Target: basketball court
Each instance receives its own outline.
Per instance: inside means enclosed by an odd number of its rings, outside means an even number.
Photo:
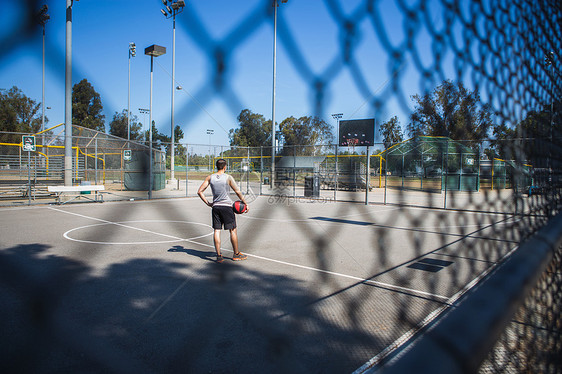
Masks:
[[[221,236],[225,263],[216,264],[210,222],[210,210],[197,198],[79,204],[0,209],[1,257],[14,270],[13,290],[2,290],[3,305],[12,306],[3,312],[3,321],[14,320],[22,329],[14,337],[15,344],[3,353],[9,357],[22,343],[39,335],[52,342],[52,350],[40,354],[40,367],[56,370],[78,370],[99,366],[119,371],[237,372],[240,367],[246,372],[352,372],[375,363],[458,299],[515,246],[518,238],[504,239],[505,226],[517,224],[511,216],[503,214],[336,202],[310,199],[273,199],[264,195],[250,204],[250,213],[237,216],[240,248],[249,260],[234,263],[227,231]],[[25,324],[30,300],[39,297],[50,309],[53,322],[50,329]]]

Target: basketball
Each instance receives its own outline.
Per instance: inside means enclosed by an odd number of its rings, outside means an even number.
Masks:
[[[240,214],[244,213],[247,209],[247,206],[241,201],[235,201],[233,205],[233,209],[235,213]]]

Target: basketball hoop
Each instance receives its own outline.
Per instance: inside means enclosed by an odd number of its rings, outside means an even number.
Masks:
[[[354,138],[348,138],[347,141],[347,146],[351,148],[352,148],[352,152],[356,151],[355,150],[355,146],[358,144],[359,140],[360,139]]]

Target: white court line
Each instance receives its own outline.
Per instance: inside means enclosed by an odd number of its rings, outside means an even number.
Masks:
[[[182,238],[175,236],[161,233],[132,226],[127,225],[117,222],[113,222],[98,218],[84,215],[77,213],[66,211],[59,209],[50,207],[48,208],[59,212],[77,216],[87,219],[98,221],[104,224],[111,224],[122,227],[135,230],[144,232],[169,238],[174,239],[173,241],[184,241],[191,242],[196,244],[200,244],[200,243],[188,238]],[[67,240],[76,241],[80,240],[73,239],[63,235]],[[117,243],[94,243],[97,244],[119,244]],[[147,244],[152,244],[151,242]]]
[[[249,257],[293,267],[307,270],[315,272],[327,274],[356,281],[389,289],[396,291],[410,293],[420,295],[420,296],[433,298],[445,301],[449,299],[448,297],[408,288],[371,280],[368,279],[321,269],[269,258],[253,254],[244,253]],[[60,212],[98,221],[123,227],[163,236],[171,238],[175,238],[179,241],[185,241],[214,249],[214,245],[207,244],[188,239],[181,238],[170,235],[153,232],[149,230],[142,229],[105,220],[99,218],[91,217],[76,213],[54,208],[49,208],[51,209]],[[230,249],[221,248],[221,250],[232,252]]]
[[[93,241],[73,238],[69,235],[70,233],[78,230],[91,228],[110,224],[119,225],[127,223],[184,223],[198,225],[208,227],[212,229],[211,225],[195,222],[171,220],[136,220],[132,221],[112,222],[104,222],[96,224],[82,226],[68,230],[63,235],[63,237],[69,240],[84,243],[106,245],[132,245],[155,244],[170,243],[178,241],[177,237],[171,236],[172,240],[148,241],[137,242],[133,241],[123,242],[107,242]],[[212,231],[209,233],[190,238],[178,239],[181,241],[193,240],[213,235]],[[166,236],[170,236],[164,234],[154,232],[146,230],[140,229],[152,234],[156,234]],[[138,229],[137,227],[125,225],[124,227]]]

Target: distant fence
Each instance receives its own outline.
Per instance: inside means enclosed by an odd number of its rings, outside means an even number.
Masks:
[[[215,171],[216,159],[223,158],[227,161],[228,172],[233,175],[244,192],[259,195],[281,194],[293,197],[307,197],[370,202],[397,203],[386,193],[387,189],[445,194],[456,192],[476,192],[486,190],[518,189],[523,194],[532,186],[545,184],[535,175],[532,165],[511,160],[482,160],[484,142],[477,143],[438,137],[423,137],[396,144],[386,149],[382,143],[355,149],[333,145],[307,146],[283,146],[275,150],[276,170],[273,179],[271,172],[271,147],[242,147],[188,144],[177,144],[174,171],[175,180],[171,181],[170,143],[153,143],[153,198],[195,196],[197,185],[209,174]],[[143,142],[128,141],[74,125],[73,148],[73,181],[76,185],[86,181],[96,184],[105,184],[107,189],[114,192],[114,199],[128,199],[131,195],[126,191],[136,191],[139,198],[148,198],[148,146]],[[46,197],[39,185],[61,184],[64,174],[63,149],[59,137],[49,133],[36,136],[40,139],[37,151],[30,154],[29,173],[27,152],[22,151],[21,143],[0,143],[0,180],[6,189],[11,185],[32,184],[31,194],[37,191],[37,197]],[[370,199],[369,192],[375,193],[385,190],[383,201]],[[17,195],[4,194],[12,199],[17,199]]]

